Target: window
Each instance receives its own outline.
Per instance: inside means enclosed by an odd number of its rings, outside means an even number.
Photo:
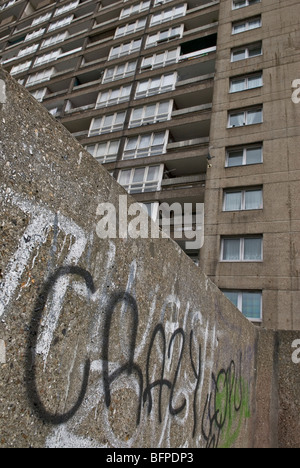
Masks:
[[[263,241],[262,236],[256,236],[254,237],[242,237],[222,238],[221,247],[221,261],[232,262],[247,262],[262,261],[263,257]]]
[[[130,42],[113,47],[112,48],[110,52],[108,60],[110,60],[124,56],[139,51],[141,47],[141,44],[142,40],[140,39],[136,39],[138,40],[133,40]]]
[[[250,125],[259,124],[263,122],[263,111],[261,107],[259,108],[251,109],[238,111],[236,112],[231,112],[229,115],[229,119],[228,128],[232,128]]]
[[[239,92],[252,89],[258,88],[263,86],[263,79],[262,72],[259,72],[259,73],[233,78],[230,81],[230,92],[233,93]]]
[[[50,68],[52,69],[46,69],[40,72],[33,75],[30,75],[27,80],[26,85],[27,86],[35,85],[35,84],[50,80],[51,78],[55,73],[56,72],[55,68]]]
[[[144,29],[146,24],[146,18],[144,18],[136,21],[132,23],[124,25],[125,26],[119,26],[116,31],[114,39],[128,35]]]
[[[151,192],[160,190],[160,187],[163,175],[163,165],[159,165],[155,166],[150,166],[120,171],[118,181],[130,194]]]
[[[57,8],[54,14],[54,16],[58,16],[62,14],[70,11],[78,6],[79,2],[79,0],[77,0],[58,8]]]
[[[27,71],[30,67],[32,63],[32,61],[27,61],[23,63],[17,65],[12,68],[10,73],[11,75],[15,75],[22,72]]]
[[[125,18],[138,13],[148,10],[150,7],[150,0],[146,1],[144,1],[130,6],[125,8],[121,11],[120,18],[121,19]]]
[[[53,117],[57,117],[60,116],[62,110],[62,106],[56,107],[58,106],[54,107],[50,109],[48,109],[48,111]]]
[[[170,21],[175,19],[186,15],[187,6],[188,5],[184,4],[182,5],[178,5],[168,9],[152,15],[151,19],[150,26],[154,26],[165,22]]]
[[[0,11],[4,10],[8,8],[13,5],[16,1],[17,0],[9,0],[11,1],[7,2],[0,6]]]
[[[173,0],[155,0],[154,6],[162,6],[160,5],[165,4]]]
[[[166,147],[168,142],[169,132],[163,132],[161,133],[155,133],[137,136],[129,138],[126,141],[122,160],[147,157],[162,154],[166,152]]]
[[[233,0],[233,9],[237,9],[253,5],[261,2],[261,0]]]
[[[257,43],[242,47],[238,48],[232,50],[231,59],[232,62],[235,62],[259,56],[263,55],[262,54],[262,43],[260,42],[258,43]]]
[[[246,20],[233,23],[232,34],[237,34],[261,27],[262,23],[261,16],[256,17]]]
[[[48,89],[47,88],[43,88],[41,89],[36,91],[32,93],[32,95],[38,102],[42,102],[44,98],[48,91]]]
[[[30,46],[29,46],[24,49],[21,49],[18,54],[18,57],[22,57],[33,53],[36,52],[39,46],[39,44],[34,44]]]
[[[137,108],[133,109],[130,120],[129,127],[130,128],[136,127],[147,124],[161,122],[169,120],[171,116],[173,105],[173,101],[167,101],[159,103],[152,104]]]
[[[114,67],[105,70],[102,83],[103,84],[110,82],[119,80],[134,75],[136,71],[137,63],[136,61],[132,62],[129,62],[125,64],[118,65]]]
[[[120,144],[120,140],[116,140],[112,141],[109,141],[105,143],[101,143],[87,146],[86,149],[92,156],[96,158],[98,162],[102,164],[106,163],[115,162],[117,159],[118,152]]]
[[[129,86],[122,86],[119,88],[115,89],[101,92],[98,97],[96,105],[96,108],[106,107],[124,102],[129,101],[132,87],[132,85],[127,85]]]
[[[248,188],[244,190],[226,190],[224,193],[224,200],[223,211],[236,211],[259,210],[263,208],[263,188]]]
[[[39,24],[49,20],[50,19],[52,14],[50,13],[48,13],[46,14],[34,19],[32,22],[31,26],[35,26]]]
[[[117,131],[123,129],[125,118],[126,112],[120,112],[109,115],[98,118],[95,118],[92,120],[89,132],[89,136],[93,136],[112,132],[113,131]]]
[[[177,77],[177,73],[172,73],[170,74],[164,75],[139,82],[138,81],[137,89],[135,97],[137,99],[159,94],[170,91],[174,90],[176,85]]]
[[[159,68],[176,63],[178,62],[180,55],[180,48],[176,49],[155,54],[149,57],[144,57],[142,62],[141,71],[152,69]]]
[[[56,44],[64,41],[68,36],[68,32],[66,30],[65,32],[58,34],[57,34],[46,39],[42,42],[41,48],[45,48]]]
[[[263,162],[263,147],[261,143],[257,145],[252,145],[245,147],[228,149],[227,152],[226,163],[226,167],[235,167],[239,166],[248,165],[259,164]]]
[[[57,59],[61,54],[61,49],[60,49],[53,51],[38,57],[36,59],[34,63],[34,67],[36,67]]]
[[[46,29],[44,28],[42,28],[38,30],[33,32],[26,35],[25,40],[25,41],[29,41],[41,36],[45,33]]]
[[[245,317],[252,321],[257,322],[262,322],[262,291],[235,291],[223,290],[223,292],[228,299],[242,312]]]
[[[146,48],[152,47],[158,44],[172,40],[179,38],[181,38],[183,34],[184,27],[182,24],[182,26],[170,28],[166,30],[152,34],[147,37],[146,46]]]
[[[49,29],[48,27],[48,32],[55,30],[70,24],[72,22],[74,15],[72,15],[67,17],[66,17],[60,20],[55,22],[55,23],[50,24]]]

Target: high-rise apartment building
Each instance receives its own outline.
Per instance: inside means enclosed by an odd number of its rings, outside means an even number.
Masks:
[[[204,270],[250,320],[267,327],[300,329],[299,252],[299,212],[300,166],[298,153],[300,108],[297,104],[297,80],[300,76],[299,0],[101,0],[66,0],[62,1],[12,0],[0,2],[0,52],[2,65],[42,103],[119,182],[140,202],[145,204],[153,218],[157,217],[159,203],[197,204],[205,202],[205,243],[202,249],[187,252]]]
[[[268,328],[291,329],[300,329],[300,288],[299,277],[300,257],[300,152],[300,111],[296,80],[300,78],[300,1],[274,0],[253,1],[249,0],[222,0],[220,4],[217,51],[210,138],[211,168],[207,170],[205,199],[206,227],[205,245],[201,254],[201,267],[225,293],[251,320]]]

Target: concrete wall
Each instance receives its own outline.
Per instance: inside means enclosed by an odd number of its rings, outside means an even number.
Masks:
[[[265,349],[263,337],[219,291],[216,287],[170,239],[130,239],[100,240],[96,234],[98,204],[109,201],[118,206],[120,196],[126,194],[102,167],[22,88],[0,70],[0,138],[1,144],[0,201],[1,205],[0,280],[0,447],[253,447],[261,442],[256,438],[258,428],[266,446],[270,446],[269,427],[261,424],[261,420],[278,419],[278,398],[271,389],[274,378],[273,360],[275,345],[274,333],[268,332],[269,344]],[[287,363],[291,360],[291,348],[287,337],[280,350]],[[297,419],[300,411],[291,408],[289,413]],[[268,373],[257,372],[265,364]],[[293,443],[299,445],[299,430]],[[267,410],[263,400],[268,402],[272,411]],[[299,403],[299,389],[294,390]]]

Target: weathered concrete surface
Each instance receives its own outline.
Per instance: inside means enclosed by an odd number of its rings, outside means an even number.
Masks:
[[[100,240],[96,233],[98,204],[109,201],[117,206],[124,191],[98,163],[32,98],[9,77],[0,71],[2,85],[0,109],[1,170],[0,175],[1,230],[0,256],[0,425],[0,447],[252,447],[260,444],[255,435],[259,429],[266,446],[272,446],[267,427],[262,425],[261,410],[266,411],[269,422],[276,404],[264,405],[264,400],[272,403],[273,355],[279,350],[278,359],[291,359],[291,348],[287,342],[275,347],[274,333],[270,332],[268,348],[263,348],[263,337],[170,239],[130,239]],[[299,418],[291,406],[284,415],[275,411],[275,419]],[[282,370],[282,400],[291,390],[285,393],[284,374]],[[268,374],[258,373],[262,371],[265,358]],[[299,445],[299,430],[292,445]],[[292,396],[299,399],[299,387]]]
[[[300,346],[299,333],[295,332],[280,331],[276,333],[276,345],[278,348],[278,360],[276,364],[278,371],[278,407],[279,411],[278,420],[278,443],[280,448],[299,448],[300,444],[300,354]],[[292,343],[292,359],[290,359],[291,347]]]

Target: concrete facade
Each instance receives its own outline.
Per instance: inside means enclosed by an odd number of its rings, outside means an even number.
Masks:
[[[127,448],[258,447],[299,446],[299,395],[300,335],[295,332],[260,331],[247,320],[171,239],[140,239],[122,238],[102,240],[97,237],[98,203],[110,202],[118,206],[119,197],[127,194],[100,165],[30,95],[1,70],[2,99],[0,106],[1,171],[0,176],[1,227],[0,260],[1,285],[0,296],[0,443],[1,447],[104,447]],[[128,206],[135,200],[128,198]]]
[[[220,18],[218,32],[218,43],[210,141],[213,166],[207,171],[205,202],[206,217],[205,244],[201,254],[201,267],[222,290],[229,291],[237,290],[258,291],[262,292],[262,316],[258,323],[267,328],[290,329],[300,329],[299,255],[300,246],[299,223],[299,189],[300,185],[299,146],[299,134],[300,106],[291,100],[294,91],[293,82],[299,75],[299,1],[263,1],[232,12],[232,0],[223,0],[220,5]],[[257,262],[222,261],[222,239],[228,237],[258,236],[262,236],[263,254]],[[264,203],[256,209],[224,211],[224,199],[226,192],[250,190],[252,188],[261,188]],[[248,147],[260,144],[264,153],[260,163],[226,168],[226,159],[230,150]],[[263,122],[236,128],[228,128],[228,120],[230,112],[242,109],[256,108],[261,106],[263,110]],[[253,73],[261,73],[263,86],[239,92],[230,92],[230,81],[239,77],[252,76]],[[261,41],[262,55],[231,63],[231,53],[236,47],[245,46]],[[233,35],[232,28],[236,22],[255,17],[261,18],[262,27]]]

